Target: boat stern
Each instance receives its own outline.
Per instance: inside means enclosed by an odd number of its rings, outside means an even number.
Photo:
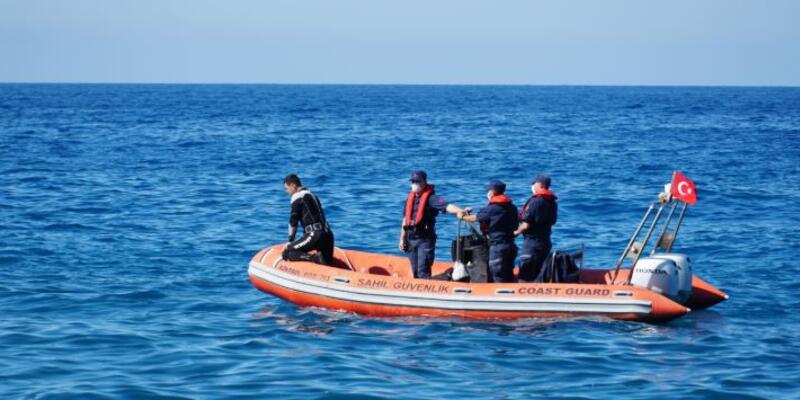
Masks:
[[[729,296],[720,289],[696,276],[693,276],[692,283],[692,292],[686,304],[689,307],[696,310],[709,308],[714,305],[729,299]]]

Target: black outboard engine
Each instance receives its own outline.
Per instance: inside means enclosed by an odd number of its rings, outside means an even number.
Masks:
[[[451,255],[454,262],[460,262],[465,265],[469,278],[469,282],[480,283],[488,282],[489,241],[470,223],[470,233],[467,235],[459,235],[451,244]]]

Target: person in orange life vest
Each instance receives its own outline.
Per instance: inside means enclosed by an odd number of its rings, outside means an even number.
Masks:
[[[407,253],[410,261],[414,278],[427,279],[431,277],[431,267],[434,260],[436,239],[435,224],[437,215],[441,212],[456,214],[458,209],[448,203],[444,197],[435,194],[434,186],[427,183],[427,174],[423,171],[412,171],[410,178],[411,190],[408,195],[404,209],[404,218],[401,226],[399,246],[400,250]]]
[[[517,252],[517,248],[514,242],[514,230],[517,226],[517,208],[505,193],[506,185],[502,181],[492,180],[486,186],[488,202],[487,206],[481,209],[474,215],[464,215],[471,209],[461,210],[457,213],[459,218],[469,222],[479,222],[482,229],[489,239],[489,265],[491,282],[514,282],[513,268]]]
[[[307,188],[302,185],[300,179],[297,175],[292,174],[284,177],[284,188],[291,197],[291,210],[289,220],[288,243],[282,254],[283,259],[289,261],[308,261],[326,265],[330,265],[333,260],[334,236],[329,226],[318,197]],[[304,233],[301,238],[295,241],[295,236],[298,223],[302,224]],[[318,252],[313,256],[308,253],[311,249]]]
[[[558,211],[555,194],[550,190],[551,178],[545,175],[539,175],[532,182],[531,190],[533,195],[528,199],[519,215],[519,226],[514,232],[515,236],[522,234],[524,238],[520,258],[520,264],[519,281],[533,282],[540,273],[542,265],[552,249],[551,237],[552,225],[556,224]]]

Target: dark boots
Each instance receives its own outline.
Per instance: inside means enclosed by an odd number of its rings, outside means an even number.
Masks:
[[[323,265],[330,265],[324,258],[321,252],[317,252],[314,254],[310,254],[302,251],[286,249],[282,254],[282,258],[287,261],[301,261],[310,262]]]

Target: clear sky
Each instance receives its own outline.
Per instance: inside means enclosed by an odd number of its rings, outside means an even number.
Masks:
[[[660,85],[777,85],[800,86],[800,0],[687,0],[649,1],[617,0],[487,1],[413,0],[392,1],[370,0],[278,0],[0,0],[0,82],[163,82],[479,84]]]

